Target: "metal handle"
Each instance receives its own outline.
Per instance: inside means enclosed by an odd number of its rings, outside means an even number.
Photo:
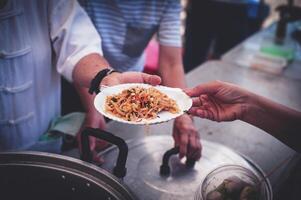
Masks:
[[[81,159],[88,162],[92,163],[92,154],[90,148],[89,136],[92,136],[106,141],[117,146],[119,150],[118,159],[117,157],[117,162],[113,170],[113,174],[117,177],[119,178],[123,178],[126,174],[126,163],[128,152],[128,147],[125,141],[121,138],[116,136],[111,133],[104,131],[100,129],[88,128],[86,128],[81,134],[81,144],[82,150]]]
[[[164,176],[168,176],[170,173],[169,160],[171,156],[179,153],[179,147],[177,146],[173,148],[172,148],[164,153],[162,161],[162,165],[160,167],[160,175]],[[196,160],[195,160],[191,158],[187,158],[187,159],[185,164],[187,168],[193,168],[195,164]]]
[[[276,8],[276,12],[277,10],[280,14],[280,18],[277,24],[276,31],[276,35],[275,42],[278,44],[282,44],[285,38],[287,30],[287,23],[290,22],[296,21],[300,19],[301,19],[301,7],[295,6],[294,5],[292,0],[288,0],[288,5],[281,5]]]

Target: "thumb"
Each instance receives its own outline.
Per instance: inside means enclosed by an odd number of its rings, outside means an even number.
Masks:
[[[91,151],[95,150],[96,144],[96,138],[91,136],[89,136],[89,139],[90,143],[89,141],[90,145],[90,149]]]
[[[157,85],[161,83],[161,79],[160,77],[156,75],[152,75],[144,73],[138,72],[123,72],[120,77],[117,77],[120,83],[145,83],[153,85]]]
[[[156,75],[152,75],[144,73],[141,73],[142,78],[144,83],[150,84],[153,85],[157,85],[161,83],[161,79],[160,77]]]
[[[199,96],[203,94],[206,94],[213,95],[217,93],[221,85],[221,82],[219,81],[212,81],[214,82],[210,82],[198,85],[196,87],[192,88],[185,89],[184,92],[191,97],[195,97]]]

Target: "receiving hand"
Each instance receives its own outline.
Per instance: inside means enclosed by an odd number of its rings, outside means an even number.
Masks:
[[[182,158],[187,155],[187,158],[191,158],[195,160],[199,160],[201,156],[201,150],[202,148],[200,143],[200,139],[197,131],[190,116],[186,114],[183,115],[175,119],[173,130],[173,137],[175,142],[175,146],[179,146],[180,150],[179,157]]]
[[[113,86],[114,85],[128,83],[144,83],[152,85],[157,85],[161,83],[161,79],[159,76],[155,75],[150,75],[145,73],[137,72],[125,72],[121,73],[115,72],[107,76],[102,80],[101,85]]]
[[[246,112],[250,104],[248,103],[249,99],[250,92],[249,92],[234,85],[229,83],[218,81],[213,81],[205,84],[201,84],[191,89],[187,89],[183,90],[191,97],[195,97],[193,99],[193,105],[189,112],[190,114],[215,121],[232,121],[237,119],[241,119]]]

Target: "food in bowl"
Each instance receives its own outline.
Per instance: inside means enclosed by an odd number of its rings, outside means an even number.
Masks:
[[[224,180],[223,181],[217,188],[207,194],[206,199],[207,200],[254,200],[258,200],[259,198],[259,192],[258,192],[256,187],[245,182],[236,176],[232,176]]]
[[[195,200],[259,200],[272,200],[272,193],[269,182],[263,174],[248,166],[247,167],[239,165],[231,164],[226,164],[218,167],[209,172],[202,181],[197,191],[195,196]]]
[[[153,87],[146,88],[140,87],[133,87],[121,91],[121,93],[115,95],[111,95],[106,97],[105,106],[105,111],[119,118],[129,121],[134,121],[138,122],[144,119],[153,119],[158,117],[158,113],[162,111],[166,111],[172,113],[179,113],[180,110],[175,100],[169,97]]]

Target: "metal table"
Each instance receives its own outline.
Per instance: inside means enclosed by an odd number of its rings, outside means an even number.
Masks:
[[[291,156],[294,158],[290,162],[278,169],[270,178],[275,193],[287,176],[287,174],[294,165],[298,159],[298,154],[294,151],[285,145],[263,131],[246,123],[239,121],[218,123],[207,120],[195,118],[195,123],[203,139],[220,143],[225,145],[244,155],[253,161],[267,173],[273,169],[277,164]],[[283,76],[276,76],[263,72],[245,68],[219,61],[212,61],[204,64],[187,74],[186,78],[189,87],[195,86],[202,83],[214,80],[219,80],[231,82],[241,86],[259,94],[265,96],[290,107],[301,110],[301,80],[288,78]],[[116,122],[109,123],[108,130],[126,139],[145,137],[149,135],[172,135],[172,121],[163,124],[153,125],[149,127],[129,125]]]

